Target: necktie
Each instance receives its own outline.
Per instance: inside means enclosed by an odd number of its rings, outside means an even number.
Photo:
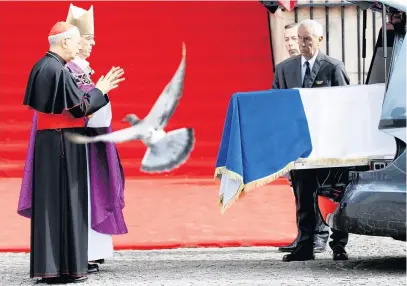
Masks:
[[[305,64],[306,65],[306,69],[303,81],[302,88],[307,87],[308,82],[310,81],[311,77],[310,65],[308,61],[306,61]]]

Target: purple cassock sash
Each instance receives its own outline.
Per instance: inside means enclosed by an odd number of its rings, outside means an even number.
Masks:
[[[88,153],[90,176],[91,206],[91,224],[92,229],[100,233],[116,235],[119,234],[124,234],[128,232],[124,219],[123,213],[124,203],[124,176],[123,171],[115,144],[108,142],[100,142],[88,144],[89,155]],[[37,132],[37,115],[35,111],[33,118],[27,156],[24,171],[17,213],[25,217],[31,218],[31,210],[33,171],[34,149],[36,130]],[[78,80],[78,85],[85,93],[94,87],[94,83]],[[111,126],[100,128],[91,128],[93,135],[113,132]],[[84,75],[83,71],[75,63],[69,62],[68,67],[74,74]]]

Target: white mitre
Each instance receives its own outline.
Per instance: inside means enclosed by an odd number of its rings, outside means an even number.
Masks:
[[[81,35],[94,35],[94,23],[93,4],[88,11],[79,7],[75,6],[71,3],[66,21],[66,22],[71,24],[75,26],[79,29]]]

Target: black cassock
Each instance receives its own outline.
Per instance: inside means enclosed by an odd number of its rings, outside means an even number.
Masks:
[[[65,67],[66,62],[55,53],[49,52],[36,63],[30,74],[24,99],[24,103],[38,112],[38,127],[35,138],[34,151],[32,197],[31,232],[30,277],[57,277],[63,275],[77,277],[87,275],[88,266],[88,201],[86,145],[73,144],[63,136],[66,131],[73,133],[85,134],[84,122],[80,124],[84,119],[78,119],[92,114],[109,102],[108,98],[98,89],[85,93],[78,88],[73,78]],[[53,123],[58,127],[58,121],[67,116],[72,118],[73,125],[65,124],[60,128],[54,128]]]

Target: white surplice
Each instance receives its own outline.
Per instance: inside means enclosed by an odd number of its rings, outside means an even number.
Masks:
[[[112,235],[103,234],[95,231],[91,227],[91,202],[90,179],[89,160],[87,160],[88,180],[88,261],[92,261],[96,260],[109,258],[113,256],[113,242]],[[111,123],[112,115],[111,107],[110,102],[108,104],[93,114],[88,122],[87,126],[95,128],[100,127],[109,127]],[[91,70],[87,61],[83,59],[77,58],[73,61],[77,65],[86,73],[90,73]],[[89,150],[86,144],[86,149],[87,159],[89,159],[88,154]]]

